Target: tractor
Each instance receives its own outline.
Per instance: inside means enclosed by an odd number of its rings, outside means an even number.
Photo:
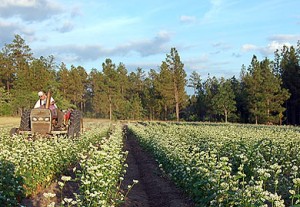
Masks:
[[[52,92],[48,91],[46,105],[41,108],[36,108],[29,110],[25,110],[22,114],[19,128],[12,128],[10,131],[10,135],[12,136],[15,134],[26,134],[34,136],[38,134],[51,136],[54,135],[66,135],[69,137],[79,137],[83,127],[83,121],[81,113],[79,110],[74,110],[70,109],[68,110],[62,111],[57,108],[56,107],[55,116],[53,112],[49,107],[50,105],[51,93]]]

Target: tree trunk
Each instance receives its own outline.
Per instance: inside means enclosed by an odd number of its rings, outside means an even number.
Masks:
[[[267,111],[267,119],[268,125],[271,121],[270,120],[270,101],[268,98],[267,103],[267,108],[268,106]]]
[[[179,113],[179,104],[180,103],[176,102],[176,118],[178,122],[180,120]]]
[[[109,119],[112,120],[112,106],[111,95],[109,95]]]
[[[227,123],[228,115],[228,113],[226,109],[224,110],[225,122],[226,123]]]
[[[176,118],[178,122],[179,120],[179,98],[178,89],[176,84],[174,80],[174,91],[175,101],[176,107],[175,105],[176,109]]]
[[[164,113],[164,119],[166,122],[167,118],[167,105],[165,103],[164,110],[165,108]]]
[[[255,115],[255,123],[257,126],[258,122],[258,117],[259,116]],[[255,111],[257,115],[257,107],[255,107]]]
[[[7,92],[10,93],[10,84],[8,79],[6,83],[7,87],[6,85],[7,89]]]

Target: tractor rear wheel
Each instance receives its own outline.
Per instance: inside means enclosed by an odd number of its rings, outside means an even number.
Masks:
[[[68,137],[78,137],[80,136],[81,126],[81,121],[82,117],[81,116],[81,112],[77,110],[75,110],[71,112],[70,117],[70,123],[68,129]]]
[[[25,131],[30,131],[31,126],[30,125],[30,112],[32,111],[28,110],[26,110],[22,113],[20,125],[20,130]]]
[[[10,131],[10,135],[11,137],[15,135],[18,135],[19,133],[19,129],[17,128],[12,128]]]

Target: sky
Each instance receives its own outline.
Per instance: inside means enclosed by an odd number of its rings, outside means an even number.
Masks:
[[[117,65],[122,62],[130,73],[140,67],[147,73],[150,69],[158,70],[162,62],[175,46],[188,77],[195,70],[204,80],[208,75],[212,76],[229,78],[233,76],[239,77],[242,65],[249,66],[254,54],[261,60],[266,57],[273,60],[275,49],[281,49],[283,45],[296,46],[300,36],[300,0],[175,0],[171,1],[163,0],[83,0],[0,0],[0,49],[13,41],[15,33],[20,35],[31,49],[34,57],[38,58],[42,56],[46,57],[53,55],[57,64],[63,62],[68,66],[83,66],[88,73],[92,68],[102,71],[102,64],[108,57]]]

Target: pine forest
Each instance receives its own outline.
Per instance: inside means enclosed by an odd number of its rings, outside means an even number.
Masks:
[[[199,72],[193,71],[189,77],[185,70],[183,62],[176,48],[171,48],[165,59],[158,63],[159,67],[145,70],[139,67],[133,72],[129,72],[124,63],[115,63],[110,58],[106,58],[100,67],[91,69],[73,65],[69,67],[64,63],[56,63],[54,55],[46,57],[35,57],[26,41],[19,35],[15,35],[14,40],[10,43],[5,44],[0,53],[0,116],[20,116],[23,110],[32,108],[37,99],[37,92],[41,90],[46,91],[51,91],[59,108],[76,108],[82,111],[85,117],[96,118],[103,118],[113,120],[147,120],[180,121],[200,121],[290,125],[300,125],[300,41],[296,46],[284,47],[279,50],[274,51],[274,59],[265,58],[260,60],[255,54],[249,62],[241,66],[240,74],[229,78],[221,77],[216,77],[211,74],[205,81]],[[192,94],[187,93],[188,87]]]

